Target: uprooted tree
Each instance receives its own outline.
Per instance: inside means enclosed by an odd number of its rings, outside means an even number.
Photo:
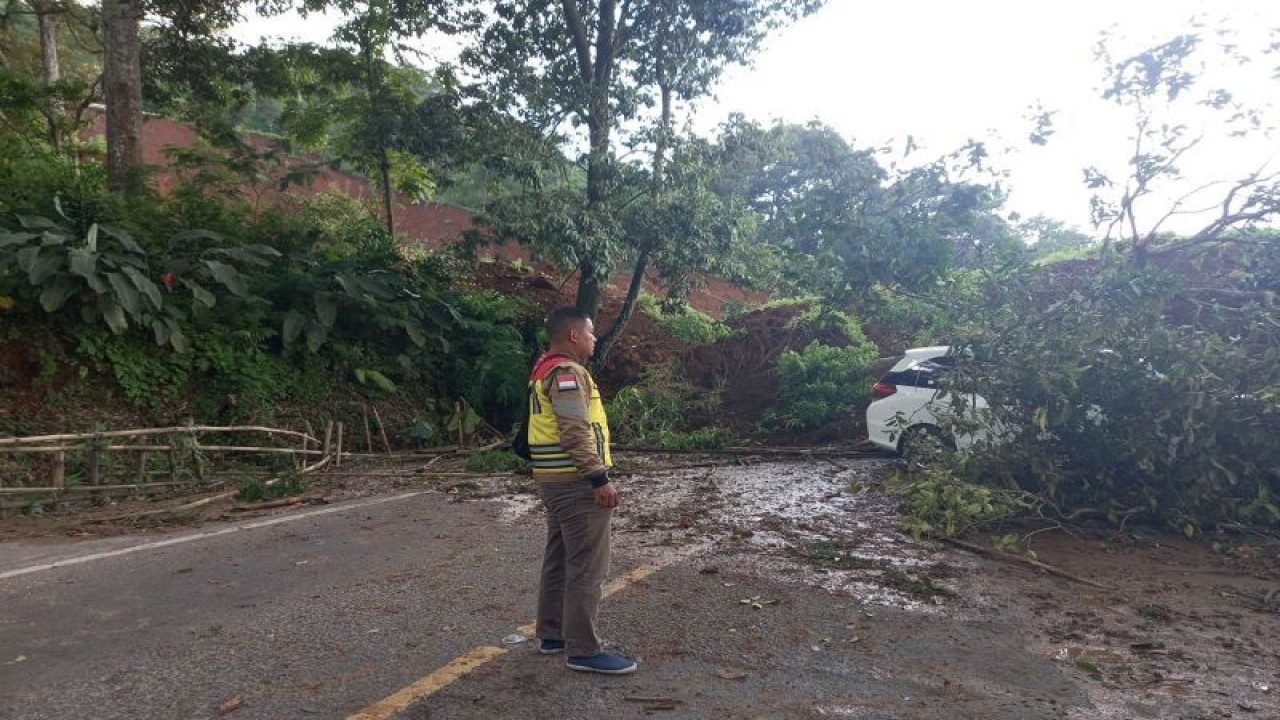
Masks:
[[[962,480],[996,485],[1014,505],[1028,502],[1051,519],[1098,517],[1116,524],[1154,520],[1188,533],[1241,523],[1280,527],[1280,447],[1273,441],[1280,428],[1280,318],[1274,298],[1280,287],[1280,233],[1266,224],[1280,212],[1276,169],[1261,163],[1240,177],[1219,182],[1189,182],[1183,171],[1197,152],[1215,140],[1176,122],[1175,110],[1190,105],[1196,113],[1223,114],[1220,122],[1210,124],[1237,138],[1267,137],[1268,108],[1219,85],[1205,69],[1204,56],[1218,52],[1237,58],[1251,51],[1241,40],[1205,29],[1118,59],[1103,49],[1107,72],[1105,97],[1132,111],[1135,120],[1128,178],[1090,169],[1085,176],[1097,193],[1092,206],[1106,241],[1096,256],[1041,268],[989,270],[969,314],[972,323],[953,339],[965,352],[950,390],[961,400],[974,391],[988,401],[997,435],[968,456],[952,458],[912,479],[912,488],[950,486]],[[1201,224],[1183,235],[1166,231],[1169,222],[1194,210]],[[1265,45],[1250,57],[1263,69],[1275,66],[1275,46]],[[917,529],[935,531],[949,509],[918,520]],[[973,427],[974,417],[961,411],[955,428]]]

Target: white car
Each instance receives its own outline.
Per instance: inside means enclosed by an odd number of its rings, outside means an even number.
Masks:
[[[875,445],[906,455],[918,450],[935,451],[939,448],[963,449],[977,440],[990,436],[990,429],[983,426],[987,402],[975,394],[956,395],[939,391],[938,379],[954,367],[956,359],[948,345],[909,349],[872,388],[872,401],[865,412],[869,440]],[[958,432],[957,427],[968,428]]]

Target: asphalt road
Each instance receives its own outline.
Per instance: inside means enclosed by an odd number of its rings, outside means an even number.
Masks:
[[[15,720],[230,718],[577,718],[658,716],[668,718],[1057,718],[1088,709],[1088,699],[1057,665],[1024,651],[1017,631],[997,611],[942,615],[882,607],[805,584],[763,576],[725,546],[692,543],[668,553],[636,552],[642,533],[636,526],[618,537],[613,576],[619,578],[601,613],[606,640],[642,661],[639,674],[618,678],[588,676],[564,670],[560,657],[538,655],[529,643],[503,644],[530,620],[543,532],[541,515],[524,504],[485,500],[458,501],[444,493],[424,492],[388,496],[234,525],[213,525],[162,536],[136,536],[84,543],[0,545],[0,718]],[[771,601],[758,608],[740,602],[749,596]]]

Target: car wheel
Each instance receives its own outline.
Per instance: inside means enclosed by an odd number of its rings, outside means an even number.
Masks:
[[[936,460],[955,449],[953,444],[938,427],[930,425],[917,425],[909,428],[904,432],[899,444],[899,452],[909,463],[924,465]]]

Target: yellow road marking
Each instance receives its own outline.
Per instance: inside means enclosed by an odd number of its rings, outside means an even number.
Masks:
[[[602,593],[602,597],[606,598],[632,584],[649,576],[661,569],[660,565],[641,565],[618,578],[607,583],[604,587]]]
[[[506,653],[507,649],[491,646],[483,646],[474,649],[432,673],[388,697],[348,717],[347,720],[382,720],[406,708],[416,700],[429,695],[471,672],[489,661]]]
[[[507,653],[509,649],[493,646],[482,646],[474,649],[421,679],[382,700],[347,717],[346,720],[385,720],[413,703],[434,693],[477,669],[490,661]],[[642,565],[607,583],[602,590],[602,597],[606,598],[630,585],[651,575],[662,568],[658,565]],[[531,635],[535,630],[536,622],[529,622],[516,629],[522,634]]]

